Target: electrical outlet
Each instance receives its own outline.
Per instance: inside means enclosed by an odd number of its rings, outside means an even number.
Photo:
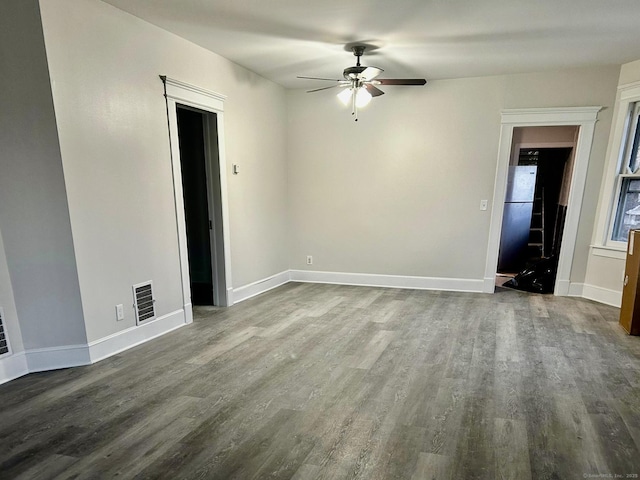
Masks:
[[[313,264],[313,257],[310,255],[309,254],[306,258],[306,263],[309,265]]]
[[[116,305],[116,313],[117,321],[125,320],[124,319],[124,315],[123,304],[118,304],[120,305]]]
[[[481,200],[480,205],[480,210],[485,211],[487,210],[488,206],[488,200]]]

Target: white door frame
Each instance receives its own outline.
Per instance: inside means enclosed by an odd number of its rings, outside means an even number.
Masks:
[[[494,293],[505,197],[513,137],[513,130],[517,127],[556,126],[579,126],[579,131],[575,149],[575,164],[571,180],[568,204],[559,258],[554,294],[565,297],[569,292],[571,270],[577,235],[581,207],[597,115],[602,107],[598,106],[580,107],[525,109],[511,109],[502,111],[500,136],[489,236],[483,291],[487,293]]]
[[[226,96],[210,91],[164,76],[159,76],[164,83],[169,127],[171,160],[174,191],[174,198],[176,214],[183,301],[186,319],[186,323],[191,323],[193,319],[190,286],[187,239],[179,144],[177,116],[176,109],[178,104],[192,107],[216,114],[217,120],[218,146],[218,159],[219,163],[223,238],[225,293],[225,298],[221,298],[221,306],[229,306],[233,304],[232,291],[231,260],[229,224],[228,197],[224,132],[224,102]]]

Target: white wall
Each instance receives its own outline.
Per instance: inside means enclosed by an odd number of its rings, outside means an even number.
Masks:
[[[225,104],[225,139],[229,173],[233,162],[241,165],[241,174],[228,176],[233,287],[239,287],[287,269],[286,226],[285,89],[200,47],[97,0],[62,0],[40,3],[68,198],[88,338],[90,342],[134,325],[131,285],[153,279],[159,315],[165,315],[182,307],[168,132],[161,74],[229,96]],[[122,303],[125,307],[125,321],[116,323],[114,305]]]
[[[25,348],[32,349],[86,343],[78,280],[54,113],[38,4],[36,0],[4,0],[0,5],[0,89],[2,95],[0,114],[0,220],[8,269]],[[7,313],[16,320],[10,307]]]
[[[492,199],[500,126],[500,111],[511,108],[601,105],[605,107],[598,117],[571,280],[575,282],[583,281],[593,222],[596,196],[603,164],[619,67],[602,67],[535,74],[434,81],[423,87],[386,87],[386,95],[375,99],[361,113],[357,124],[334,97],[334,90],[309,95],[301,91],[289,91],[289,177],[291,232],[290,264],[293,269],[469,279],[482,279],[487,250],[490,210],[479,211],[480,199]],[[305,255],[314,255],[314,265],[305,265]]]

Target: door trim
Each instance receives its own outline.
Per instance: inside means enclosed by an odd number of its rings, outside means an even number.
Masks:
[[[231,253],[229,225],[228,195],[224,133],[224,102],[226,96],[210,91],[161,75],[160,77],[164,84],[168,121],[175,208],[177,228],[183,302],[186,316],[186,323],[191,323],[193,319],[190,284],[185,216],[181,171],[176,108],[178,104],[193,107],[208,112],[216,114],[217,120],[218,148],[218,155],[220,178],[220,193],[222,217],[223,244],[224,260],[224,294],[220,299],[221,306],[231,306],[233,302],[232,294]]]
[[[519,127],[544,126],[578,126],[579,130],[575,148],[575,164],[572,176],[567,211],[560,252],[554,295],[565,296],[569,294],[570,276],[578,230],[578,226],[595,126],[601,106],[584,107],[512,109],[502,111],[497,164],[492,207],[483,291],[492,294],[495,290],[495,281],[506,191],[508,169],[510,161],[514,128]]]

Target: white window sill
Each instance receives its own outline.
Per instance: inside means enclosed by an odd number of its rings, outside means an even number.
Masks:
[[[602,245],[591,245],[592,253],[593,255],[598,256],[623,260],[627,259],[626,258],[626,248],[615,247]]]

